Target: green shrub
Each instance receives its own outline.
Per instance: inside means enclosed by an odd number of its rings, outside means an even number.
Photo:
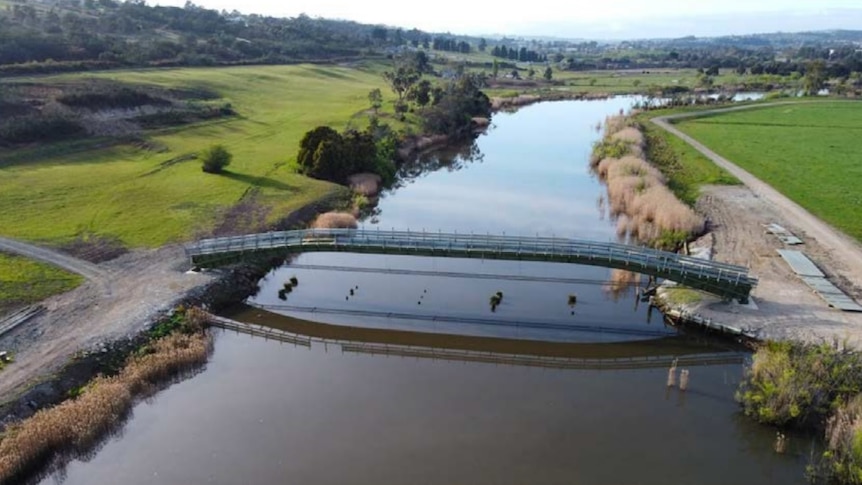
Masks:
[[[224,168],[228,166],[232,160],[232,154],[222,145],[218,144],[216,145],[212,145],[203,152],[200,157],[202,161],[202,170],[207,173],[212,173],[216,174],[222,172]]]
[[[767,343],[756,352],[737,393],[737,399],[742,404],[745,414],[762,423],[777,425],[822,425],[832,412],[862,390],[862,359],[858,353],[838,350],[826,344],[817,345],[798,343]]]
[[[606,138],[595,143],[592,151],[591,160],[593,165],[597,165],[601,160],[608,158],[618,159],[623,157],[632,153],[632,148],[631,143],[621,140]]]

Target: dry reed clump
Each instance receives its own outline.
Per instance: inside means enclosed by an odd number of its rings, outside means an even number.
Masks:
[[[644,137],[640,130],[633,126],[630,117],[621,116],[608,117],[605,123],[605,140],[595,146],[592,163],[595,173],[606,183],[608,192],[607,205],[608,214],[617,220],[617,233],[620,238],[672,249],[683,240],[704,230],[705,221],[689,207],[677,199],[667,187],[667,180],[659,170],[644,159]]]
[[[622,131],[627,128],[634,126],[633,120],[621,111],[619,114],[606,117],[604,125],[605,125],[605,136],[612,136]]]
[[[189,334],[175,333],[155,341],[145,348],[147,353],[132,356],[116,377],[98,377],[92,380],[80,396],[51,408],[42,410],[24,421],[9,426],[0,444],[0,483],[5,483],[21,475],[59,451],[68,450],[84,450],[94,444],[106,432],[119,423],[132,407],[135,396],[150,389],[155,384],[188,369],[205,363],[211,351],[211,339],[204,331]]]
[[[833,416],[828,420],[826,430],[826,450],[823,454],[823,458],[818,471],[826,478],[825,482],[830,483],[853,484],[862,484],[862,395],[857,395],[845,405],[839,408]]]
[[[312,225],[312,228],[319,229],[355,229],[359,226],[356,217],[350,213],[340,212],[329,212],[319,215]]]
[[[360,173],[349,176],[348,178],[349,186],[356,192],[367,197],[371,197],[376,195],[379,193],[382,182],[381,176],[373,173]]]

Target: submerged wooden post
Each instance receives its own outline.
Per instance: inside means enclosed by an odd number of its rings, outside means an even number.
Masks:
[[[675,359],[672,365],[668,371],[667,383],[667,387],[674,387],[676,384],[676,372],[677,368]]]
[[[786,435],[778,431],[776,435],[776,440],[774,444],[774,448],[777,454],[784,454],[787,449],[787,440]]]
[[[681,371],[680,380],[680,390],[682,391],[686,391],[689,383],[689,372],[686,368]]]

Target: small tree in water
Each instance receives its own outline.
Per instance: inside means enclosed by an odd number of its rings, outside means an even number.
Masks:
[[[221,173],[225,167],[229,165],[232,159],[232,155],[223,145],[217,144],[211,146],[204,151],[200,157],[202,161],[202,170],[207,173]]]

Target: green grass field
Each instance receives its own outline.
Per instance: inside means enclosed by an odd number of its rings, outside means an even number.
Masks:
[[[718,166],[682,140],[666,132],[657,126],[649,122],[649,118],[662,115],[667,113],[660,111],[642,113],[636,117],[642,127],[648,144],[648,157],[651,163],[659,167],[668,179],[668,185],[678,198],[684,202],[693,206],[699,197],[701,187],[705,185],[738,185],[740,181]]]
[[[546,89],[569,91],[580,93],[623,94],[646,93],[651,86],[681,86],[693,89],[697,87],[697,71],[692,69],[669,70],[619,71],[561,71],[554,68],[553,75],[553,80],[563,83],[552,86],[541,85],[537,88],[524,88],[520,89],[516,87],[495,89],[487,91],[490,96],[501,96],[514,95],[523,91],[532,91]],[[735,85],[743,79],[739,76],[727,73],[715,78],[715,85]],[[541,82],[544,66],[536,65],[536,79]],[[484,69],[473,69],[480,71],[491,72]],[[500,77],[504,75],[505,71],[501,71]]]
[[[37,302],[52,295],[70,290],[82,283],[83,278],[77,275],[71,274],[53,266],[47,265],[16,256],[0,253],[0,315],[17,307]]]
[[[195,68],[116,71],[92,74],[72,74],[35,78],[39,83],[64,82],[90,77],[175,87],[203,87],[217,91],[240,113],[238,117],[151,133],[147,137],[153,146],[165,147],[166,151],[142,149],[128,144],[73,151],[69,145],[54,145],[31,151],[0,152],[0,227],[4,236],[46,242],[61,242],[83,232],[115,236],[130,247],[153,246],[185,240],[214,226],[226,209],[238,203],[250,191],[258,191],[258,203],[270,209],[265,218],[271,223],[293,210],[336,189],[334,185],[295,174],[295,157],[300,139],[306,131],[320,124],[343,128],[349,119],[364,124],[365,119],[354,115],[368,108],[367,92],[378,87],[391,97],[376,69],[301,65],[223,68]],[[222,143],[235,155],[226,175],[204,175],[197,160],[171,164],[170,160],[200,151],[212,143]]]
[[[862,242],[862,220],[858,216],[862,208],[862,195],[858,192],[862,184],[862,157],[858,149],[859,139],[862,135],[862,103],[850,101],[822,101],[805,104],[779,106],[681,121],[679,128],[775,188],[816,215]]]

